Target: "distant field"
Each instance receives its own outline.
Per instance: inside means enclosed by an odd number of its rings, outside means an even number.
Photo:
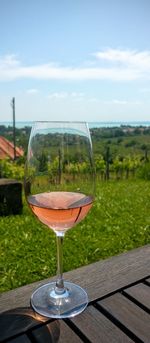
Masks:
[[[150,151],[150,135],[139,135],[133,134],[132,136],[130,135],[125,136],[113,137],[108,138],[102,137],[98,139],[94,139],[94,136],[93,139],[93,146],[95,154],[101,153],[102,154],[104,153],[106,146],[110,145],[110,152],[114,158],[116,156],[121,156],[125,157],[128,156],[132,157],[137,156],[144,156],[143,147],[147,146],[148,151]]]
[[[110,145],[110,153],[114,159],[115,156],[121,156],[125,157],[130,155],[131,156],[142,156],[144,155],[142,146],[145,145],[148,151],[150,152],[150,127],[131,127],[133,128],[127,126],[123,127],[113,127],[107,128],[103,127],[95,128],[90,128],[93,144],[95,154],[105,154],[106,146]],[[31,127],[27,126],[23,128],[16,128],[16,140],[17,146],[22,146],[22,147],[26,153]],[[13,129],[10,127],[6,127],[0,124],[0,135],[5,137],[11,141],[13,140]]]
[[[67,233],[64,242],[64,272],[92,262],[144,245],[150,242],[150,182],[139,180],[125,180],[121,181],[98,182],[97,187],[95,205],[86,219]],[[1,253],[0,259],[1,267],[1,279],[0,290],[3,291],[15,288],[25,284],[51,276],[56,274],[56,245],[54,233],[36,220],[30,212],[25,203],[22,215],[4,217],[0,217]]]

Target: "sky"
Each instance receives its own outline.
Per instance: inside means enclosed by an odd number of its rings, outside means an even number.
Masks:
[[[150,120],[150,0],[144,0],[49,0],[0,0],[0,121],[12,121],[11,99],[15,96],[16,112],[16,121],[53,120],[82,120],[90,122],[101,121],[145,121]]]

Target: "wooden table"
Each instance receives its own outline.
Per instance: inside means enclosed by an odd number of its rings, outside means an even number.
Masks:
[[[1,294],[0,317],[0,342],[25,343],[37,342],[41,343],[56,342],[70,343],[88,342],[102,343],[133,342],[141,342],[150,343],[150,265],[150,245],[147,246],[133,250],[127,253],[74,270],[65,274],[65,279],[75,282],[85,288],[88,292],[90,303],[86,310],[81,314],[71,319],[61,320],[54,320],[45,318],[35,314],[30,307],[29,302],[30,296],[34,289],[48,280],[38,282]]]

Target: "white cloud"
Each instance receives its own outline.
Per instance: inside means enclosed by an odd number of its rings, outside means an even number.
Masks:
[[[50,79],[75,81],[76,80],[80,81],[85,80],[100,80],[123,81],[128,81],[144,79],[150,79],[150,51],[139,51],[112,49],[106,49],[106,50],[97,52],[94,54],[96,63],[95,66],[90,65],[88,66],[77,66],[76,68],[71,66],[66,66],[66,67],[52,63],[48,63],[39,65],[23,65],[14,54],[0,57],[0,81],[8,81],[25,78],[34,79],[46,80]],[[62,98],[66,96],[65,94],[62,94]],[[105,68],[103,63],[103,59],[105,63]],[[54,96],[57,97],[57,92]]]
[[[48,96],[49,99],[64,99],[68,97],[68,93],[66,92],[53,92],[55,93],[50,93]]]
[[[30,89],[28,89],[27,92],[29,94],[36,94],[40,91],[38,89],[34,88]]]
[[[60,92],[54,92],[49,94],[48,97],[50,99],[62,99],[71,98],[75,99],[80,98],[80,99],[84,97],[84,93],[76,92],[69,92],[71,93],[62,91]]]
[[[20,65],[20,61],[17,58],[15,54],[6,54],[8,55],[0,56],[0,67],[5,69],[19,66]]]
[[[88,98],[88,101],[92,103],[95,103],[99,101],[97,98],[93,97],[92,98]]]
[[[113,102],[111,103],[118,105],[140,105],[143,103],[140,101],[133,101],[121,100],[115,99],[111,101]]]
[[[66,92],[62,91],[60,92],[54,92],[49,94],[48,97],[49,99],[54,100],[62,100],[67,99],[74,100],[78,101],[86,98],[86,100],[87,102],[96,103],[98,102],[102,104],[109,105],[139,105],[143,102],[139,101],[120,99],[115,99],[104,101],[95,97],[86,97],[85,93],[71,92]]]
[[[129,103],[125,100],[119,100],[115,99],[111,102],[114,104],[125,105]]]
[[[143,51],[139,52],[134,50],[129,50],[113,49],[109,49],[109,48],[104,51],[101,51],[94,54],[96,58],[97,58],[100,60],[106,60],[112,62],[116,62],[125,65],[129,67],[138,68],[141,70],[150,71],[150,51]]]
[[[81,92],[73,92],[69,95],[72,95],[70,96],[76,98],[80,98],[84,97],[85,94]]]
[[[114,100],[110,100],[102,101],[100,102],[106,105],[118,105],[119,108],[119,104],[121,106],[128,106],[126,105],[131,106],[129,105],[133,106],[136,105],[140,105],[143,103],[140,101],[133,100],[117,99],[112,99]]]

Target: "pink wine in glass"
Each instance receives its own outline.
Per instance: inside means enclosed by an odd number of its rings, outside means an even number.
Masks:
[[[41,121],[33,124],[29,140],[27,158],[25,168],[25,181],[24,179],[25,194],[29,207],[38,220],[53,230],[56,236],[57,246],[57,278],[55,282],[49,282],[36,289],[31,296],[31,305],[34,310],[41,315],[51,318],[70,318],[82,312],[88,304],[88,296],[85,290],[78,285],[63,279],[63,242],[66,231],[73,227],[86,217],[92,206],[94,200],[95,184],[95,174],[93,162],[92,142],[87,123],[83,122],[59,121]]]
[[[42,193],[28,196],[27,199],[30,207],[33,212],[38,218],[39,220],[55,231],[59,231],[64,232],[72,227],[84,219],[84,218],[92,207],[93,200],[93,196],[87,196],[81,193],[69,192],[46,192]]]

